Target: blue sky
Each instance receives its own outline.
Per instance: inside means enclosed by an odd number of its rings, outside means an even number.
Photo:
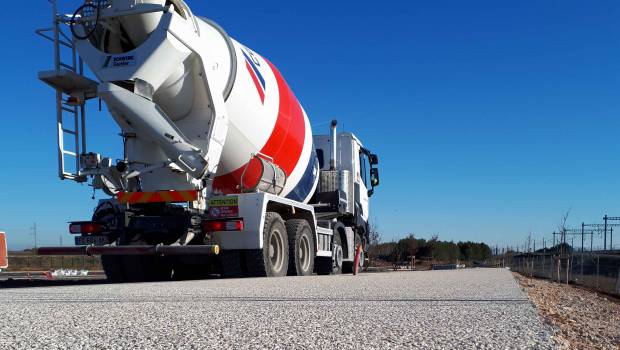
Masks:
[[[501,246],[522,244],[530,230],[537,239],[550,236],[563,213],[570,208],[569,225],[599,221],[604,214],[619,215],[620,94],[620,4],[616,1],[389,1],[380,3],[359,1],[265,2],[189,1],[194,13],[211,18],[223,26],[230,35],[277,64],[309,114],[315,133],[327,132],[329,120],[336,117],[344,129],[356,133],[380,158],[381,184],[372,200],[372,214],[386,242],[410,232],[425,237],[438,233],[442,239],[483,241]],[[36,221],[39,229],[39,244],[58,244],[61,233],[65,244],[69,243],[66,221],[88,219],[95,204],[90,187],[56,179],[54,92],[36,80],[36,72],[52,67],[51,45],[33,34],[34,29],[50,25],[47,1],[36,1],[25,11],[20,2],[7,2],[2,15],[3,79],[0,96],[4,114],[0,144],[2,167],[0,174],[0,230],[8,231],[10,244],[16,249],[33,243],[28,229]],[[118,157],[121,149],[116,127],[105,112],[89,114],[89,149]]]

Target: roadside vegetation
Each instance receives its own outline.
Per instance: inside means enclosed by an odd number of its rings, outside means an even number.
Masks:
[[[414,234],[408,234],[407,236],[397,241],[380,243],[379,241],[372,242],[369,251],[370,255],[374,258],[389,262],[407,261],[415,257],[416,260],[425,261],[433,261],[450,263],[463,262],[484,262],[492,259],[492,250],[487,244],[468,241],[464,242],[441,241],[436,234],[430,239],[416,238]]]

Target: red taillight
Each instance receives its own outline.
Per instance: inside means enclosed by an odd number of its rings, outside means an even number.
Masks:
[[[225,226],[225,222],[223,221],[206,221],[204,222],[203,223],[203,231],[208,232],[219,231],[223,231]]]
[[[69,229],[70,233],[75,234],[86,234],[99,233],[103,231],[103,227],[101,224],[94,222],[79,222],[75,223],[71,223],[69,227]]]
[[[235,220],[214,220],[204,221],[202,226],[203,232],[226,231],[240,231],[244,229],[244,224],[242,219]]]

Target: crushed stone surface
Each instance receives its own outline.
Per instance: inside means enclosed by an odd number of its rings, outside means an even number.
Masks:
[[[370,273],[358,275],[231,279],[149,283],[114,284],[8,289],[0,289],[0,349],[126,348],[149,349],[189,349],[222,348],[226,349],[293,348],[316,349],[332,348],[355,349],[550,349],[554,347],[551,335],[540,319],[534,307],[507,269],[469,269],[471,270]]]

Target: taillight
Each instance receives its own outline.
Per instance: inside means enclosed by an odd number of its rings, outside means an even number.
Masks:
[[[244,223],[242,219],[237,219],[233,220],[215,220],[203,221],[202,228],[203,232],[226,231],[240,231],[244,229]]]
[[[78,222],[74,223],[70,223],[69,230],[71,234],[88,234],[99,233],[103,231],[103,225],[95,222]]]
[[[226,222],[226,229],[230,231],[240,231],[244,229],[244,224],[243,220],[232,220]]]

